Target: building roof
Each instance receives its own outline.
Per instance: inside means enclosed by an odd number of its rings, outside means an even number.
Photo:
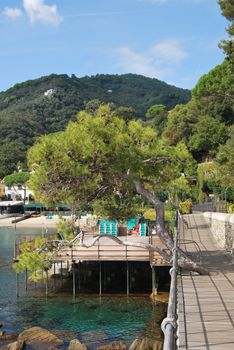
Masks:
[[[14,206],[18,205],[22,205],[25,203],[22,201],[0,201],[0,207]]]

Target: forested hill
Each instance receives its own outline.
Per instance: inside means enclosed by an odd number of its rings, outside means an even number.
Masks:
[[[143,118],[147,109],[154,104],[164,104],[169,109],[180,103],[186,103],[191,97],[190,91],[169,85],[159,80],[133,74],[117,75],[99,75],[88,77],[78,78],[75,76],[59,75],[53,74],[48,76],[18,84],[4,92],[0,93],[0,109],[1,113],[5,111],[26,111],[37,115],[37,119],[43,118],[50,121],[52,129],[60,129],[56,122],[64,126],[64,122],[82,109],[87,101],[94,99],[98,99],[104,102],[112,102],[119,106],[126,106],[134,108],[138,117]],[[53,88],[53,98],[46,98],[45,92]]]
[[[118,106],[127,106],[135,108],[137,118],[144,118],[146,110],[154,104],[164,104],[169,110],[179,103],[186,103],[191,98],[190,91],[171,86],[159,80],[132,74],[120,75],[98,75],[90,77],[77,78],[76,76],[58,75],[54,74],[25,82],[16,85],[4,92],[0,92],[0,178],[14,170],[18,161],[24,162],[27,149],[33,144],[36,136],[54,132],[64,129],[70,119],[75,118],[77,112],[81,110],[89,100],[98,99],[103,102],[112,102]]]

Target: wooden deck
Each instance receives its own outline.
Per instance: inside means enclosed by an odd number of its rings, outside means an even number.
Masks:
[[[74,244],[71,246],[68,245],[58,251],[58,252],[54,258],[54,262],[63,261],[149,261],[151,264],[159,266],[170,266],[171,264],[166,261],[157,253],[153,251],[139,247],[127,246],[119,244],[106,237],[103,237],[93,246],[89,248],[82,247],[78,244]],[[165,248],[161,241],[158,237],[148,237],[130,236],[128,237],[117,237],[122,241],[126,241],[130,242],[151,244],[156,247]],[[94,239],[88,235],[85,238],[84,242],[87,246]]]
[[[234,350],[234,266],[232,257],[217,247],[209,228],[204,219],[203,214],[192,214],[185,217],[190,227],[182,229],[181,239],[188,240],[186,245],[180,242],[180,246],[193,258],[198,261],[199,255],[195,246],[190,240],[196,241],[201,250],[201,256],[202,264],[208,268],[210,272],[210,276],[199,276],[193,273],[182,273],[178,282],[178,297],[179,301],[178,305],[179,319],[179,349],[191,349],[230,350]]]

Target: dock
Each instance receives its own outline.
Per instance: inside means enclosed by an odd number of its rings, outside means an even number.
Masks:
[[[94,245],[88,248],[80,246],[79,243],[68,244],[63,247],[62,246],[54,257],[54,262],[65,261],[98,261],[144,261],[148,262],[152,265],[163,266],[171,266],[159,253],[140,247],[130,246],[121,244],[114,241],[108,237],[101,237]],[[133,244],[150,244],[154,247],[157,247],[162,249],[166,249],[165,245],[161,241],[158,236],[150,236],[142,237],[135,235],[131,236],[121,236],[117,238],[122,242],[130,242]],[[89,235],[85,235],[84,244],[89,245],[93,241],[94,237]]]
[[[191,349],[228,350],[234,350],[234,270],[233,257],[228,253],[218,247],[214,239],[207,223],[202,214],[192,214],[184,216],[188,225],[184,224],[180,234],[180,247],[192,258],[198,262],[201,258],[201,264],[209,269],[211,275],[205,276],[198,275],[194,273],[182,272],[178,277],[178,320],[179,330],[178,334],[179,350]]]

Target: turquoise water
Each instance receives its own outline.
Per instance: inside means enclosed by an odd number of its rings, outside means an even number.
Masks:
[[[71,295],[61,296],[57,294],[46,299],[43,292],[36,289],[34,294],[33,286],[30,287],[30,292],[26,292],[24,288],[24,275],[20,279],[20,297],[16,299],[15,282],[15,274],[11,267],[12,263],[13,247],[15,238],[21,235],[30,235],[40,233],[40,230],[24,229],[15,231],[9,228],[0,228],[0,322],[4,323],[4,329],[8,332],[19,332],[26,328],[33,326],[40,326],[56,332],[60,336],[67,340],[77,337],[88,345],[91,350],[103,344],[116,340],[123,340],[129,345],[137,336],[146,335],[156,338],[160,335],[159,326],[160,320],[164,316],[166,305],[162,304],[153,305],[148,297],[105,297],[100,298],[96,296],[80,296],[73,300]]]

